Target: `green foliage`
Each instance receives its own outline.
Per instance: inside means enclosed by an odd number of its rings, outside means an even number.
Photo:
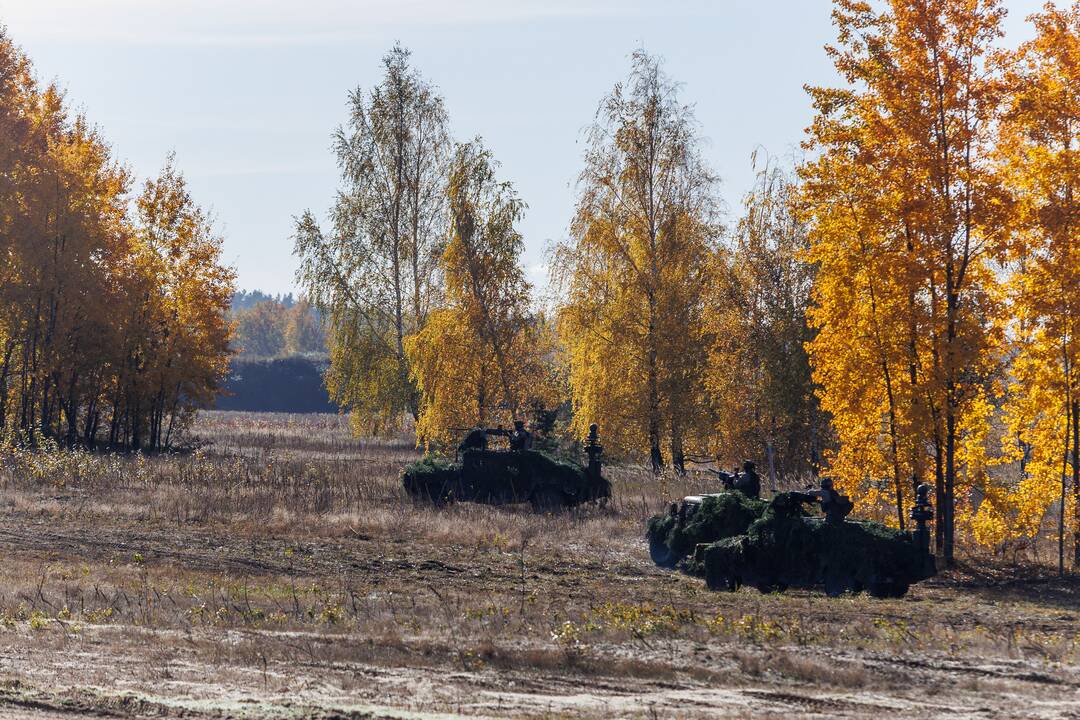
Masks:
[[[438,500],[442,499],[447,488],[457,481],[460,476],[461,467],[460,463],[449,462],[432,455],[428,455],[404,468],[402,479],[405,488],[412,496]]]
[[[723,585],[725,580],[736,579],[741,583],[765,589],[788,586],[812,586],[822,582],[853,590],[866,589],[874,593],[889,594],[889,588],[906,589],[908,584],[923,578],[921,556],[907,534],[875,522],[852,522],[832,523],[816,518],[806,518],[797,493],[782,493],[772,500],[760,518],[751,524],[745,534],[723,539],[705,548],[703,554],[704,569],[711,585]]]
[[[350,94],[348,121],[334,133],[333,143],[343,181],[330,212],[332,226],[325,232],[310,210],[302,214],[296,223],[295,252],[299,259],[297,282],[325,320],[332,365],[326,381],[336,404],[352,411],[354,431],[367,435],[391,435],[404,429],[406,418],[419,419],[420,398],[405,351],[405,339],[425,327],[430,312],[442,299],[442,274],[439,262],[445,244],[447,165],[450,146],[445,107],[436,90],[411,66],[409,51],[398,44],[383,57],[383,80],[368,91],[357,90]]]
[[[729,492],[714,496],[705,497],[700,507],[680,529],[676,516],[670,514],[654,516],[648,521],[648,538],[662,541],[673,552],[681,556],[691,555],[698,544],[712,543],[721,539],[745,533],[752,523],[760,517],[768,505],[763,501],[750,498],[740,492]]]
[[[429,455],[407,467],[402,474],[403,485],[413,497],[429,498],[437,502],[451,499],[474,500],[496,502],[519,501],[527,499],[533,488],[540,486],[557,490],[569,501],[582,501],[589,498],[610,495],[610,487],[605,480],[595,483],[583,467],[573,460],[554,456],[539,450],[510,451],[506,452],[468,450],[462,462],[451,462]],[[515,490],[524,493],[516,498],[510,497]]]

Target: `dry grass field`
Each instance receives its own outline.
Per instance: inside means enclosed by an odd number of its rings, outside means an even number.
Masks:
[[[608,506],[539,517],[522,508],[461,505],[440,509],[411,504],[399,486],[398,472],[416,453],[409,443],[365,443],[350,439],[346,422],[338,417],[208,413],[198,421],[199,452],[147,458],[61,453],[10,456],[0,470],[0,718],[139,717],[232,718],[645,717],[939,717],[1080,717],[1080,583],[995,566],[983,558],[967,558],[961,569],[916,586],[905,599],[881,601],[860,596],[834,600],[814,592],[714,594],[698,580],[654,568],[642,537],[643,521],[671,497],[702,489],[705,477],[658,484],[639,470],[612,468],[616,496]]]

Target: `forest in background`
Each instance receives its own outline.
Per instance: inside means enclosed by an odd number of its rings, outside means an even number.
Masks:
[[[393,434],[412,424],[425,447],[448,446],[461,428],[541,418],[564,406],[562,431],[577,439],[596,421],[611,454],[681,474],[696,459],[729,465],[744,457],[763,458],[772,487],[827,472],[855,500],[858,514],[904,526],[916,487],[925,481],[936,488],[936,550],[951,563],[957,538],[1003,551],[1027,548],[1043,533],[1057,535],[1062,569],[1067,530],[1080,561],[1080,346],[1075,327],[1080,308],[1078,132],[1080,125],[1080,2],[1063,11],[1051,3],[1030,19],[1036,37],[1017,48],[1002,47],[1004,7],[998,0],[834,0],[837,42],[825,48],[841,79],[837,87],[807,87],[816,112],[799,157],[789,164],[757,158],[758,181],[733,220],[720,211],[716,176],[700,152],[705,132],[658,58],[636,51],[628,75],[603,98],[588,129],[569,237],[549,247],[553,303],[539,303],[520,266],[524,243],[515,226],[527,208],[481,139],[454,141],[444,100],[398,45],[385,56],[382,83],[350,94],[348,118],[332,137],[342,182],[325,226],[308,210],[296,220],[297,283],[325,320],[330,357],[327,385],[360,434]]]
[[[234,347],[238,359],[245,360],[302,356],[319,360],[326,358],[328,351],[321,318],[316,308],[303,297],[295,298],[290,294],[268,295],[258,290],[236,292],[231,300],[230,316],[235,326]]]
[[[215,409],[241,411],[306,413],[337,412],[338,408],[329,398],[324,379],[329,363],[325,336],[318,311],[303,298],[296,298],[291,294],[271,295],[255,290],[237,292],[233,295],[230,314],[235,330],[233,343],[236,354],[231,358],[221,394],[214,403]]]

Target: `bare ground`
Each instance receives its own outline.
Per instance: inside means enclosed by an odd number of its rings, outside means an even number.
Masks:
[[[365,445],[350,441],[336,419],[262,418],[222,413],[206,420],[203,431],[213,444],[197,458],[121,459],[62,458],[40,472],[20,460],[5,464],[0,490],[0,717],[370,718],[507,717],[871,717],[889,713],[912,717],[1080,717],[1080,583],[969,558],[964,568],[916,586],[904,600],[830,599],[814,592],[716,594],[705,590],[701,581],[654,568],[641,537],[643,517],[682,487],[654,488],[633,471],[618,471],[614,506],[539,518],[520,508],[452,507],[441,511],[415,506],[400,497],[394,469],[413,454],[405,444]]]

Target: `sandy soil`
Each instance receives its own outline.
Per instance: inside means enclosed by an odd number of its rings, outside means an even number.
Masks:
[[[209,576],[224,582],[351,582],[364,589],[371,616],[385,614],[380,598],[396,596],[401,620],[391,633],[368,621],[277,629],[253,624],[173,624],[156,614],[144,623],[132,598],[108,599],[125,620],[96,623],[50,618],[38,629],[17,621],[0,636],[0,713],[5,717],[442,717],[447,716],[724,717],[809,715],[863,717],[894,711],[913,717],[1080,717],[1080,669],[1074,657],[1053,658],[1029,636],[1038,632],[1075,638],[1080,631],[1073,586],[1038,581],[990,584],[954,579],[923,584],[902,601],[830,600],[812,592],[763,597],[750,590],[728,595],[694,592],[699,581],[654,569],[642,544],[602,564],[589,557],[525,555],[525,598],[544,607],[513,633],[489,632],[459,621],[461,602],[491,598],[511,603],[522,577],[520,553],[370,539],[292,540],[235,537],[171,529],[93,527],[7,515],[0,531],[0,546],[7,568],[88,567],[87,577],[138,574],[200,582]],[[833,634],[848,628],[907,620],[913,635],[948,626],[956,637],[986,633],[987,646],[934,650],[932,636],[880,648],[823,636],[800,646],[777,638],[686,637],[680,632],[605,637],[571,646],[558,642],[539,617],[557,607],[587,613],[601,589],[607,597],[666,605],[669,600],[704,617],[716,612],[764,618],[797,615]],[[1009,651],[991,642],[1006,627],[1029,635]],[[32,597],[34,582],[16,593]],[[440,618],[442,600],[454,607]]]

